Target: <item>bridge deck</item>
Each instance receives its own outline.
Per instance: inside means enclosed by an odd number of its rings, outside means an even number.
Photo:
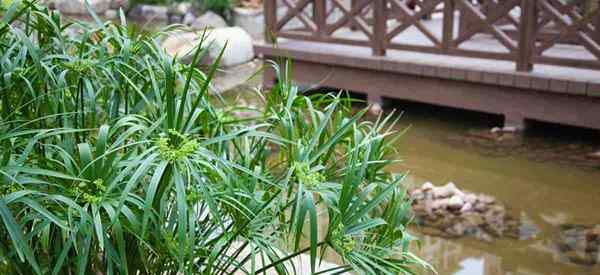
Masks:
[[[473,58],[388,49],[385,56],[374,56],[370,48],[366,47],[289,39],[279,39],[276,45],[260,42],[255,44],[256,53],[268,59],[287,58],[294,60],[294,79],[302,84],[325,86],[367,93],[370,99],[377,100],[381,97],[395,98],[504,115],[506,125],[523,126],[525,119],[529,119],[591,128],[600,129],[600,70],[537,64],[531,72],[517,72],[513,61]],[[266,72],[264,84],[269,85],[274,81],[273,72]]]

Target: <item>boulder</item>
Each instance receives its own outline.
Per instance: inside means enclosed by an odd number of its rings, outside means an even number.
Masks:
[[[130,6],[129,0],[112,0],[110,3],[110,9],[114,9],[117,10],[121,8],[124,10],[128,10]]]
[[[128,14],[131,18],[139,20],[148,21],[168,21],[168,8],[164,6],[152,5],[145,5],[141,4],[135,6]]]
[[[175,15],[180,15],[182,16],[192,11],[192,3],[190,2],[183,2],[181,3],[177,3],[175,4],[171,7],[170,12]]]
[[[205,45],[210,45],[208,51],[208,58],[201,63],[210,63],[217,58],[222,48],[227,44],[226,48],[221,59],[220,65],[226,67],[230,67],[251,61],[254,57],[253,45],[251,37],[243,30],[237,27],[232,27],[228,28],[222,28],[210,30],[207,35]],[[194,47],[198,44],[201,34],[190,32],[181,32],[173,35],[165,40],[162,45],[171,56],[177,55],[182,62],[190,62]]]
[[[227,24],[225,20],[220,16],[212,12],[208,11],[195,19],[191,24],[191,27],[196,30],[198,30],[221,28],[227,27]]]
[[[433,188],[433,193],[434,197],[439,198],[450,197],[455,194],[458,189],[456,187],[453,182],[450,182],[445,185],[441,187],[437,187]]]
[[[464,204],[464,200],[458,195],[453,195],[448,201],[448,208],[456,210],[462,208]]]
[[[182,24],[189,25],[193,24],[197,17],[191,12],[184,14],[182,21]]]
[[[54,3],[56,9],[65,14],[81,15],[85,15],[90,14],[85,4],[86,0],[55,0]],[[97,14],[102,14],[109,8],[110,4],[110,0],[87,0],[89,3],[91,9]]]
[[[104,13],[106,19],[111,20],[117,19],[119,16],[119,11],[114,9],[110,9],[106,11],[105,14]]]
[[[426,182],[422,185],[421,189],[425,191],[426,190],[432,190],[435,186],[430,182]]]

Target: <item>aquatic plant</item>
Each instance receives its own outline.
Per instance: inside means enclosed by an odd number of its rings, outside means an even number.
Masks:
[[[32,2],[15,0],[2,16],[0,38],[0,269],[5,274],[258,274],[270,270],[282,275],[294,273],[293,259],[304,252],[310,255],[310,266],[315,275],[321,258],[328,253],[340,254],[343,264],[327,272],[354,271],[361,274],[410,274],[413,267],[427,265],[409,252],[409,244],[413,239],[404,229],[410,218],[401,178],[384,171],[396,137],[389,116],[373,122],[362,120],[365,109],[353,114],[348,101],[339,96],[304,96],[291,82],[289,64],[281,69],[273,63],[281,81],[264,97],[264,104],[251,119],[235,116],[236,108],[223,103],[215,104],[210,95],[210,82],[218,66],[218,59],[203,72],[196,65],[206,52],[202,42],[194,51],[192,63],[187,65],[166,54],[159,44],[161,36],[171,31],[172,27],[151,34],[141,35],[129,29],[124,19],[118,24],[97,20],[93,23],[64,24],[59,14]],[[74,26],[77,34],[67,35]]]

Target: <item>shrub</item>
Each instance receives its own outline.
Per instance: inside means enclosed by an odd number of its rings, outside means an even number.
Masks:
[[[193,66],[206,51],[202,44],[198,46],[191,65],[180,64],[159,46],[159,37],[172,29],[143,35],[111,22],[75,23],[82,33],[74,38],[64,34],[70,26],[63,23],[59,14],[25,1],[15,1],[3,16],[0,33],[0,270],[8,274],[225,274],[258,274],[270,269],[282,275],[295,272],[289,260],[302,253],[309,253],[312,271],[318,266],[320,256],[330,251],[340,256],[344,263],[331,272],[352,270],[360,274],[410,273],[415,265],[426,265],[409,251],[408,246],[413,239],[404,229],[410,217],[400,178],[385,171],[396,138],[387,117],[371,122],[362,120],[365,110],[352,114],[349,101],[337,96],[303,96],[289,79],[289,65],[277,70],[281,80],[264,98],[264,106],[254,110],[251,119],[236,115],[244,106],[214,104],[208,91],[218,61],[203,72]]]

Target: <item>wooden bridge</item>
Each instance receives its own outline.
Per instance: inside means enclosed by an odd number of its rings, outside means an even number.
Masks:
[[[367,93],[370,102],[379,102],[385,97],[401,99],[505,115],[505,125],[523,127],[526,119],[600,129],[600,14],[599,3],[588,0],[583,4],[573,0],[569,3],[556,0],[351,0],[265,0],[266,40],[255,45],[256,52],[268,59],[291,58],[294,65],[294,79],[301,84],[325,86]],[[266,71],[264,83],[269,86],[275,81],[273,71]]]

